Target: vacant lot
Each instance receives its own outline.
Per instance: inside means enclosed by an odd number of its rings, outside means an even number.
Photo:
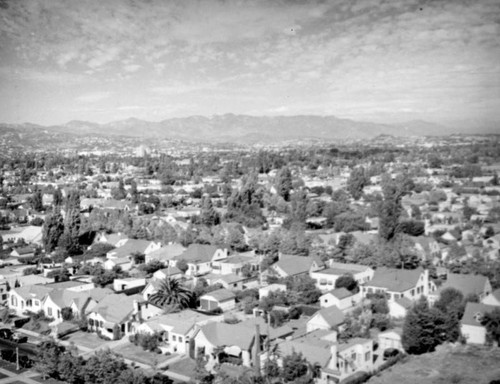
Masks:
[[[500,379],[500,349],[496,348],[456,345],[447,345],[439,348],[436,352],[419,356],[410,356],[406,359],[369,380],[368,384],[385,384],[389,383],[408,384],[449,384],[467,384],[471,383],[478,384],[488,384],[495,379]]]

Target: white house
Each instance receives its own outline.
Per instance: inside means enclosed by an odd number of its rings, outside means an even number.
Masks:
[[[414,303],[414,302],[406,297],[402,297],[397,299],[388,301],[389,313],[390,316],[394,318],[402,318],[406,317],[407,311],[411,308]]]
[[[486,296],[483,298],[482,303],[487,305],[496,306],[500,306],[500,289],[496,289],[496,290],[490,293]]]
[[[211,311],[215,310],[219,308],[223,311],[234,309],[236,305],[235,299],[236,297],[234,293],[226,289],[222,288],[205,294],[200,297],[200,308],[205,311]]]
[[[317,312],[307,321],[306,326],[307,332],[311,332],[318,329],[327,330],[341,327],[344,323],[345,319],[343,312],[339,308],[335,306],[329,306],[331,307],[324,308]]]
[[[384,332],[379,333],[378,338],[379,346],[379,350],[383,352],[385,350],[389,348],[394,348],[403,351],[402,340],[401,342],[402,332],[402,328],[393,328],[395,329],[388,330]]]
[[[318,288],[323,291],[329,291],[334,289],[336,280],[341,276],[350,275],[361,285],[373,278],[374,270],[367,266],[345,263],[331,262],[329,268],[317,271],[312,271],[309,276],[314,279]]]
[[[212,272],[212,263],[227,258],[228,252],[226,248],[222,248],[210,245],[200,244],[192,244],[180,255],[175,257],[174,260],[176,264],[181,260],[187,263],[188,269],[185,275],[192,276],[200,276]]]
[[[478,303],[467,302],[464,314],[461,320],[461,333],[467,339],[467,343],[484,345],[486,341],[486,329],[482,324],[485,313],[493,311],[497,307]]]
[[[345,288],[338,288],[325,293],[319,298],[320,304],[322,308],[326,308],[332,306],[337,306],[342,312],[346,309],[350,308],[359,303],[362,299],[361,292],[354,294],[349,291]]]
[[[259,298],[261,299],[268,296],[270,292],[277,292],[279,291],[286,292],[287,290],[286,284],[279,284],[275,283],[259,288]]]

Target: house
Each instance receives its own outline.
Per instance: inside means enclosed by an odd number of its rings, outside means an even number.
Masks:
[[[253,255],[248,255],[238,254],[236,255],[230,256],[225,259],[220,260],[212,262],[212,273],[218,273],[223,275],[230,274],[240,274],[244,266],[248,264],[250,271],[258,271],[260,264],[260,257]]]
[[[254,353],[254,344],[256,332],[254,329],[236,324],[233,325],[219,322],[210,322],[201,326],[194,336],[194,341],[196,356],[206,356],[212,360],[219,360],[216,354],[217,350],[221,350],[228,355],[241,360],[242,365],[249,367],[251,366]]]
[[[55,289],[47,294],[42,301],[42,308],[46,316],[54,318],[54,323],[59,323],[63,321],[63,308],[70,308],[72,316],[79,319],[85,312],[88,305],[92,300],[91,296],[88,291],[82,291],[78,292],[62,289]]]
[[[104,269],[108,270],[112,270],[116,267],[120,267],[122,271],[127,271],[131,269],[133,265],[133,260],[132,260],[128,257],[123,257],[121,258],[117,258],[107,259],[104,263],[103,265]]]
[[[389,348],[394,348],[403,351],[402,341],[402,328],[396,328],[379,333],[378,337],[379,349],[382,352]]]
[[[328,291],[334,289],[336,280],[341,276],[350,275],[361,285],[373,278],[374,270],[368,266],[346,263],[331,262],[328,268],[318,271],[313,271],[310,273],[310,277],[315,280],[317,288],[323,291]]]
[[[141,317],[140,308],[140,304],[144,302],[143,298],[139,295],[127,296],[123,294],[113,294],[105,297],[90,311],[87,317],[90,331],[102,334],[104,336],[115,340],[120,339],[123,335],[127,335],[135,332],[135,322],[139,321]]]
[[[174,257],[176,264],[182,260],[188,265],[188,270],[186,271],[186,275],[191,276],[198,276],[212,272],[212,263],[227,258],[228,254],[227,248],[210,245],[200,244],[191,244],[181,255]]]
[[[404,297],[414,301],[423,296],[428,296],[430,292],[434,292],[436,288],[433,282],[429,281],[429,276],[428,271],[421,268],[410,270],[386,268],[382,267],[377,269],[374,274],[373,279],[367,282],[361,289],[364,297],[368,294],[375,293],[382,293],[386,295],[389,301]]]
[[[248,278],[243,276],[232,274],[220,275],[211,273],[205,276],[204,277],[208,284],[211,285],[220,284],[224,288],[230,290],[236,291],[237,290],[241,290],[245,289],[245,284],[250,281],[256,281],[256,278]]]
[[[487,305],[496,306],[500,306],[500,289],[496,289],[496,290],[490,293],[486,296],[483,298],[482,303]]]
[[[310,363],[320,368],[320,373],[315,382],[319,384],[325,384],[338,383],[359,371],[369,372],[373,370],[374,366],[373,361],[373,350],[374,348],[372,339],[355,338],[351,339],[347,342],[341,342],[337,341],[337,333],[329,330],[318,330],[294,339],[285,341],[278,344],[278,348],[282,356],[290,355],[294,352],[301,353],[306,359]]]
[[[406,317],[407,311],[413,306],[414,302],[406,297],[402,296],[404,297],[396,298],[398,299],[388,301],[389,313],[390,316],[394,318],[402,318]]]
[[[21,247],[13,249],[11,253],[10,252],[10,256],[16,257],[20,259],[27,258],[31,258],[35,256],[35,252],[36,250],[35,248],[30,246],[25,246],[27,247]]]
[[[108,252],[105,256],[109,259],[129,258],[135,254],[142,254],[146,255],[155,250],[160,249],[161,245],[160,243],[156,243],[151,241],[134,239],[127,239],[122,245]]]
[[[348,308],[352,307],[361,301],[362,297],[360,292],[353,294],[344,287],[332,290],[325,293],[319,298],[320,304],[322,308],[326,308],[332,306],[336,306],[342,311]]]
[[[340,327],[344,324],[345,318],[343,312],[337,307],[335,305],[325,308],[323,308],[317,312],[307,321],[306,328],[307,332],[311,332],[318,329],[329,330]]]
[[[146,333],[150,334],[155,333],[159,334],[163,342],[159,347],[164,353],[168,352],[182,354],[189,354],[190,341],[197,330],[204,325],[215,320],[214,316],[208,316],[192,310],[187,309],[176,313],[171,313],[158,316],[145,321],[136,328],[136,333]]]
[[[226,289],[222,288],[205,294],[200,297],[200,309],[207,312],[213,311],[219,309],[223,311],[234,309],[236,305],[235,297],[236,298],[234,293]]]
[[[136,278],[130,277],[132,278],[128,278],[114,279],[113,284],[113,288],[114,292],[127,291],[135,289],[139,292],[146,286],[146,279],[144,278]]]
[[[484,345],[486,342],[486,329],[483,324],[483,318],[484,314],[492,311],[498,307],[477,303],[467,302],[465,309],[464,314],[460,322],[461,324],[461,333],[467,339],[467,343]]]
[[[26,312],[31,312],[35,313],[43,309],[42,303],[48,293],[54,289],[41,285],[29,285],[11,289],[9,293],[8,305],[10,309],[14,311],[18,315],[22,315]]]
[[[105,233],[101,233],[96,236],[95,241],[96,242],[102,243],[106,243],[114,246],[115,247],[119,247],[125,243],[128,239],[128,236],[125,235],[121,233],[113,233],[109,234]]]
[[[270,270],[278,276],[282,278],[288,277],[292,277],[309,274],[311,272],[317,271],[324,268],[324,264],[317,258],[302,256],[288,255],[280,254],[278,262],[277,262],[270,267]]]
[[[440,292],[447,288],[454,288],[462,292],[465,297],[472,295],[477,295],[480,301],[484,299],[488,295],[492,292],[492,288],[489,279],[486,277],[481,275],[463,274],[459,274],[449,273],[446,280],[439,289],[434,296],[439,296]]]
[[[181,278],[184,274],[178,268],[174,267],[168,267],[166,268],[160,269],[153,273],[153,279],[158,280],[163,280],[167,278],[167,277],[172,278]]]
[[[169,244],[146,254],[145,259],[145,264],[155,260],[162,262],[166,265],[170,263],[174,258],[182,254],[186,249],[185,247],[180,244],[173,243],[175,244]]]

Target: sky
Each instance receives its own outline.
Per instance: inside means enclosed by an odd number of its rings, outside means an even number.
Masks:
[[[103,123],[132,117],[152,121],[195,115],[211,116],[229,113],[255,115],[329,115],[363,121],[394,122],[421,120],[436,122],[467,119],[500,121],[500,0],[334,0],[330,1],[268,0],[0,0],[0,122],[13,123],[62,124],[74,119]]]

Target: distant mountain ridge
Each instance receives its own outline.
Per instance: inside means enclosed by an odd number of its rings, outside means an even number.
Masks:
[[[446,135],[455,133],[476,134],[499,133],[497,125],[462,127],[445,126],[424,121],[413,121],[397,124],[384,124],[358,121],[330,116],[301,115],[297,116],[257,116],[227,114],[210,117],[200,116],[193,116],[182,118],[173,118],[157,122],[151,122],[134,118],[101,124],[91,122],[74,120],[62,125],[48,126],[43,126],[32,124],[0,124],[0,133],[9,130],[30,132],[38,130],[53,133],[61,133],[75,135],[124,136],[134,137],[170,139],[204,142],[231,142],[244,144],[265,143],[287,140],[314,139],[336,140],[355,139],[370,139],[380,135],[407,136],[431,136]]]

